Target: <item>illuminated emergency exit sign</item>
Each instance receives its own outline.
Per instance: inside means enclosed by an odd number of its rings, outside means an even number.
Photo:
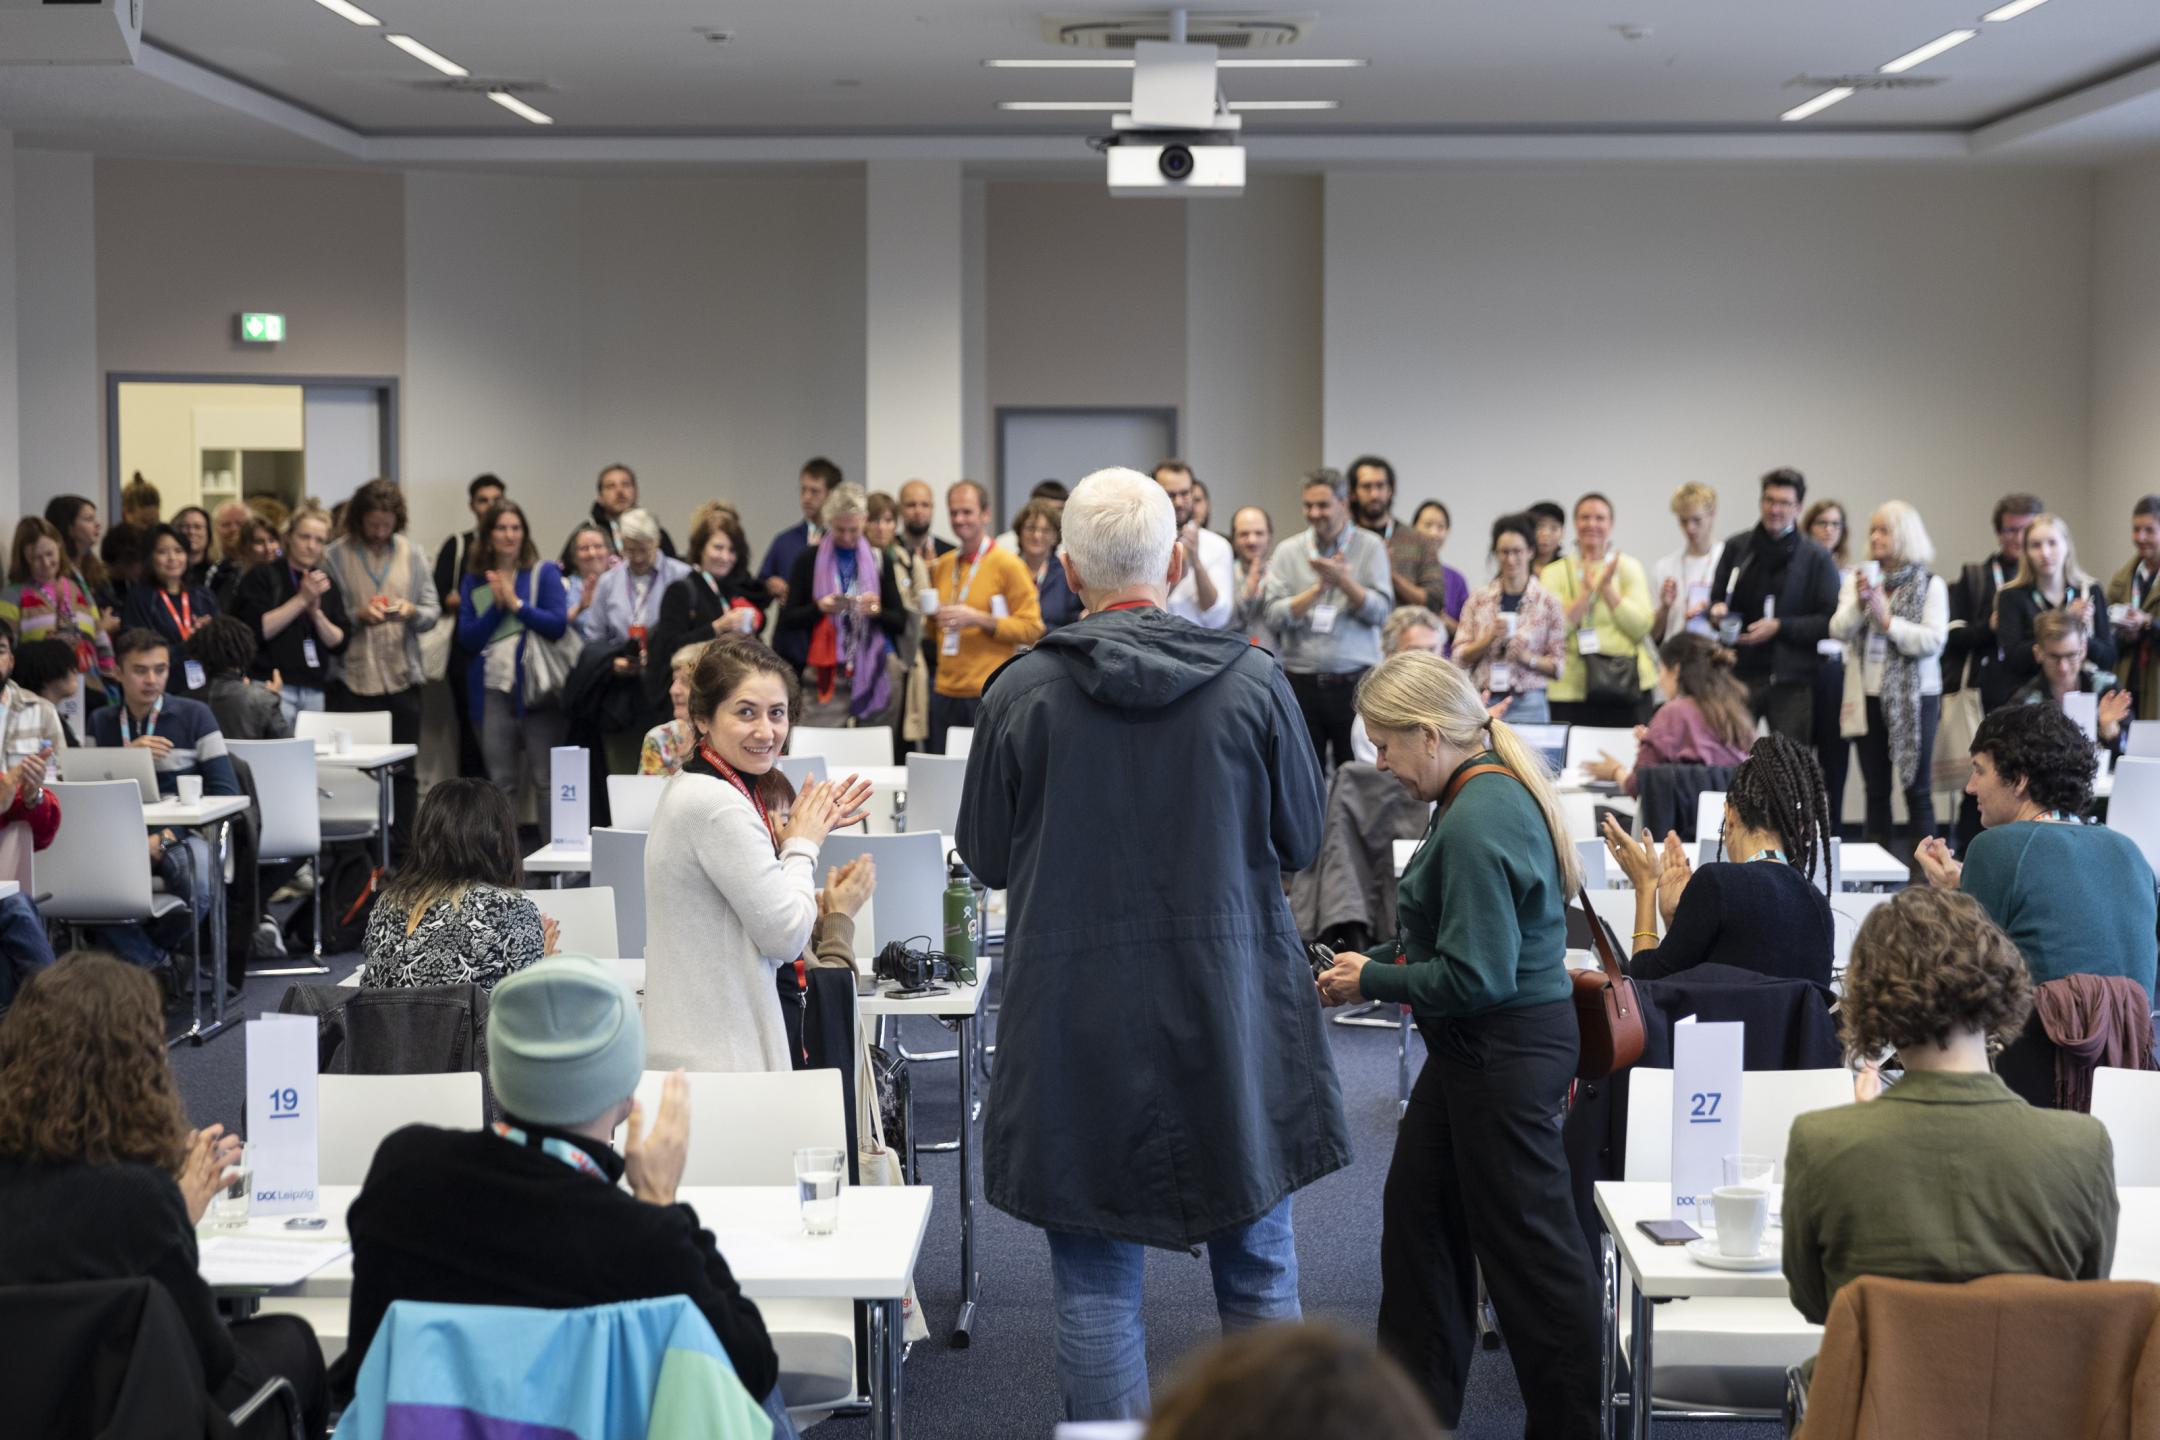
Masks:
[[[243,312],[237,316],[239,337],[243,342],[269,344],[281,342],[285,337],[285,318],[282,314],[265,312]]]

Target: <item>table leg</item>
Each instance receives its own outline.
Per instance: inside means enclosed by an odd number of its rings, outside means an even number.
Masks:
[[[975,1062],[971,1049],[977,1038],[974,1016],[962,1016],[959,1021],[960,1112],[957,1159],[959,1167],[958,1198],[961,1232],[961,1257],[962,1277],[961,1302],[951,1341],[954,1348],[965,1348],[970,1344],[979,1278],[975,1267],[973,1209],[974,1202],[972,1165]]]
[[[890,1397],[886,1374],[887,1356],[883,1333],[888,1319],[885,1303],[879,1299],[866,1302],[867,1388],[870,1407],[870,1434],[873,1440],[885,1434],[890,1406]]]
[[[1646,1298],[1638,1282],[1632,1296],[1632,1332],[1630,1348],[1630,1440],[1650,1440],[1651,1430],[1653,1359],[1652,1354],[1652,1333],[1654,1305]]]
[[[388,765],[379,768],[376,772],[379,793],[378,814],[379,840],[379,869],[387,876],[390,866],[391,835],[393,803],[393,775],[398,766]]]
[[[222,1031],[226,1024],[226,998],[229,957],[228,941],[229,937],[224,857],[229,831],[229,821],[219,821],[210,835],[211,901],[210,927],[214,957],[212,971],[215,988],[212,1026],[199,1037],[198,1042]]]
[[[903,1301],[897,1298],[868,1301],[870,1433],[872,1440],[897,1440],[901,1433],[904,1332]]]
[[[1601,1333],[1600,1440],[1617,1440],[1616,1415],[1618,1356],[1618,1289],[1616,1248],[1612,1235],[1608,1232],[1601,1235]]]

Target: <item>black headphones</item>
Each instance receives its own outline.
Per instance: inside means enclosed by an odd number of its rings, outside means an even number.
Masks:
[[[914,947],[918,944],[928,945],[929,936],[917,936],[906,942],[890,942],[880,951],[872,964],[875,979],[894,981],[902,993],[920,993],[941,982],[949,983],[957,980],[957,968],[954,962],[941,951]]]

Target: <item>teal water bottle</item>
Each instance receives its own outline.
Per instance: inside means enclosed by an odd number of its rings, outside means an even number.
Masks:
[[[975,984],[977,974],[975,943],[975,889],[965,866],[954,851],[949,854],[949,882],[943,897],[943,953],[952,961],[961,982]]]

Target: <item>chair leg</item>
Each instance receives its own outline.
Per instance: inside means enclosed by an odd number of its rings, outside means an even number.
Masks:
[[[323,879],[326,868],[323,863],[323,852],[319,850],[314,862],[314,883],[311,887],[311,896],[313,927],[313,958],[319,966],[323,956],[323,928],[322,911]]]

